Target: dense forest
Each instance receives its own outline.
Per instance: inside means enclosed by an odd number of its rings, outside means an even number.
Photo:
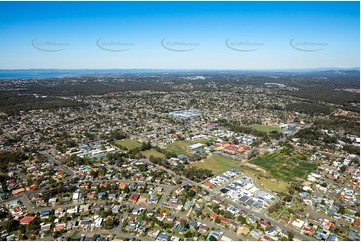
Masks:
[[[340,116],[338,117],[333,116],[329,118],[331,119],[325,119],[327,120],[322,119],[316,120],[314,123],[315,127],[320,128],[318,129],[335,130],[341,132],[341,131],[348,134],[359,135],[360,133],[360,123],[358,119],[354,118]]]
[[[285,109],[290,111],[294,111],[302,113],[311,114],[315,114],[320,113],[327,114],[331,112],[333,110],[329,106],[315,102],[301,102],[299,103],[291,103],[286,105]]]
[[[14,92],[0,92],[0,112],[11,114],[19,113],[17,112],[22,111],[26,111],[36,109],[44,109],[64,107],[73,107],[85,105],[81,102],[55,97],[37,97],[30,95],[19,95]]]

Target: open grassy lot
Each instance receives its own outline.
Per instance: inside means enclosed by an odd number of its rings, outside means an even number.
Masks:
[[[286,182],[291,182],[295,181],[302,180],[311,172],[316,168],[316,164],[301,160],[291,157],[286,156],[280,153],[280,151],[276,151],[276,152],[264,154],[257,157],[249,162],[262,168],[266,171],[270,173],[273,178],[285,181]]]
[[[187,147],[189,145],[193,143],[194,142],[187,141],[181,140],[183,141],[177,141],[168,145],[167,148],[168,151],[176,153],[178,155],[182,154],[186,154],[188,152]]]
[[[254,177],[257,181],[257,185],[258,185],[274,192],[280,192],[287,193],[289,189],[290,185],[290,184],[284,181],[278,180],[273,179],[269,178],[271,176],[269,172],[265,171],[262,170],[264,169],[256,169],[252,167],[242,164],[237,168],[247,175]]]
[[[122,140],[117,141],[116,140],[115,145],[121,148],[124,147],[129,150],[130,150],[141,147],[141,143],[137,142],[139,141],[128,139],[124,139]]]
[[[246,126],[256,130],[264,132],[269,132],[276,131],[281,132],[281,129],[277,127],[266,125],[253,124],[253,125]]]
[[[150,150],[143,151],[140,153],[149,159],[149,157],[153,155],[154,157],[165,158],[165,155],[161,153],[154,149],[150,149]]]
[[[211,158],[203,160],[203,162],[199,162],[193,163],[189,166],[194,166],[194,167],[212,170],[213,174],[216,175],[220,174],[233,168],[240,164],[239,163],[238,161],[234,161],[217,155],[212,155]]]
[[[198,143],[206,144],[207,140],[201,139],[197,139],[199,140],[194,140],[190,141],[180,140],[175,142],[168,145],[166,149],[167,151],[176,153],[177,155],[184,154],[192,154],[193,152],[188,149],[187,146]]]

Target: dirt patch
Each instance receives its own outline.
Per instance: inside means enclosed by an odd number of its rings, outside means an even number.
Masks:
[[[243,226],[239,228],[237,232],[238,234],[247,235],[249,234],[250,230],[249,228],[245,227],[244,228]]]

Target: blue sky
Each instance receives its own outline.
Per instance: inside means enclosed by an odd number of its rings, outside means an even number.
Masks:
[[[203,69],[274,69],[336,67],[359,67],[360,53],[360,24],[359,2],[0,2],[0,69],[45,68],[62,68],[66,69],[93,68],[101,69],[108,68]]]

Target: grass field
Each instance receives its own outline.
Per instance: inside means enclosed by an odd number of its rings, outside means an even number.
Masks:
[[[149,159],[149,158],[152,154],[154,157],[165,158],[165,155],[161,153],[154,149],[150,149],[150,150],[143,151],[140,153]]]
[[[281,129],[277,127],[266,125],[253,124],[253,125],[246,126],[256,130],[264,132],[269,132],[276,131],[281,132]]]
[[[262,168],[271,174],[272,177],[287,182],[291,182],[299,180],[302,180],[311,172],[318,166],[313,163],[309,163],[305,161],[300,160],[293,157],[289,157],[282,154],[278,151],[266,154],[257,157],[249,162]]]
[[[277,192],[281,192],[288,193],[289,188],[290,184],[284,181],[277,180],[273,180],[269,178],[270,174],[268,172],[266,173],[262,172],[251,167],[244,165],[242,165],[238,167],[238,168],[247,175],[254,177],[257,181],[257,185],[258,185],[272,191]]]
[[[206,144],[207,140],[200,139],[198,140],[187,141],[183,140],[177,141],[168,145],[166,150],[170,152],[173,152],[177,154],[177,155],[184,154],[192,154],[193,152],[189,150],[188,150],[187,146],[198,143]]]
[[[141,147],[141,143],[137,142],[139,141],[128,139],[124,139],[122,140],[117,141],[116,140],[115,145],[120,147],[124,147],[129,150],[130,150]]]
[[[184,154],[185,154],[187,150],[187,146],[191,144],[191,142],[187,141],[177,141],[173,143],[172,143],[167,146],[167,149],[168,151],[176,153],[177,155]]]
[[[213,174],[216,175],[220,174],[233,168],[240,164],[239,163],[238,161],[234,161],[217,155],[213,155],[211,158],[207,159],[206,158],[203,162],[199,162],[193,163],[189,166],[194,166],[194,167],[212,170]]]

